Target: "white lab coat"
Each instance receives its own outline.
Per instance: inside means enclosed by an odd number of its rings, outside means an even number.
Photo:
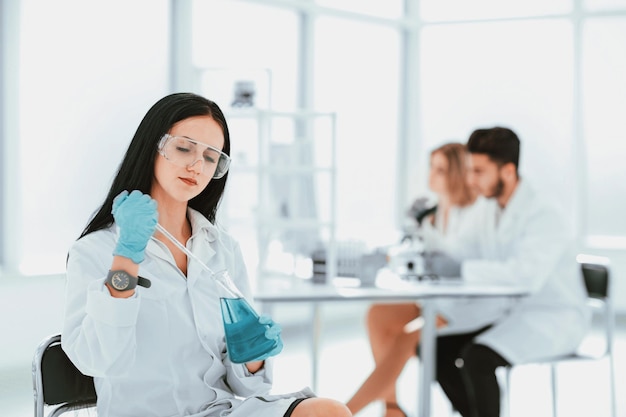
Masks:
[[[140,264],[139,275],[151,280],[151,288],[137,287],[135,295],[128,299],[112,298],[103,283],[112,261],[112,252],[119,236],[115,226],[92,233],[75,242],[70,251],[67,268],[66,308],[62,340],[63,349],[82,373],[94,376],[98,400],[98,415],[105,417],[194,416],[281,417],[295,398],[314,396],[309,389],[279,397],[268,395],[272,385],[272,360],[266,360],[264,368],[253,375],[243,365],[231,363],[227,354],[219,298],[228,295],[196,261],[189,260],[187,279],[178,269],[170,252],[161,242],[153,238],[148,243],[145,260]],[[216,272],[225,269],[252,306],[251,293],[239,245],[227,234],[213,225],[200,213],[188,209],[193,233],[186,246]]]
[[[443,335],[469,332],[477,330],[492,323],[510,310],[513,300],[509,298],[486,297],[482,298],[463,298],[443,299],[435,301],[435,308],[438,314],[445,318],[447,322],[446,326],[438,329],[438,334]],[[488,201],[480,196],[473,204],[463,207],[455,206],[451,207],[448,214],[447,226],[444,231],[442,216],[436,211],[433,225],[426,220],[422,226],[422,234],[426,252],[446,251],[449,247],[469,238],[475,233],[476,224],[483,220]],[[464,254],[467,257],[479,255],[477,248],[471,246],[466,248]]]
[[[505,209],[501,212],[495,200],[491,199],[486,202],[482,214],[474,224],[475,231],[450,244],[448,248],[450,253],[462,260],[461,275],[466,282],[523,285],[532,294],[514,303],[510,311],[498,318],[492,328],[478,336],[476,341],[492,348],[514,365],[556,355],[568,354],[575,351],[590,326],[591,313],[586,303],[586,294],[581,274],[563,216],[558,210],[537,194],[525,181],[521,181]],[[475,303],[470,309],[481,309],[480,303]]]

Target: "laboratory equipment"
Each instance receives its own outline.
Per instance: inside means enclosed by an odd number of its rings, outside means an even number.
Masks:
[[[449,270],[442,268],[437,269],[441,265],[445,266],[448,265],[440,261],[441,257],[439,254],[426,250],[422,233],[422,225],[424,220],[436,211],[438,206],[425,197],[417,198],[407,213],[408,217],[414,220],[416,228],[413,230],[407,230],[399,245],[391,246],[388,253],[388,267],[400,276],[408,280],[420,280],[427,279],[434,280],[438,279],[440,272]]]
[[[269,326],[259,323],[259,317],[256,313],[244,298],[231,298],[221,297],[220,302],[222,315],[226,336],[228,352],[232,362],[237,363],[243,363],[263,359],[270,353],[277,348],[280,342],[276,339],[265,337]]]

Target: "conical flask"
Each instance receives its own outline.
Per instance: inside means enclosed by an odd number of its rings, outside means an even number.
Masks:
[[[211,273],[211,277],[228,293],[229,297],[220,297],[220,306],[224,327],[228,354],[232,363],[243,363],[257,360],[277,347],[278,340],[265,338],[265,333],[270,325],[259,323],[259,316],[237,288],[226,270],[215,272],[210,268],[183,245],[161,225],[157,223],[157,229],[190,258],[195,260],[207,271]]]
[[[233,363],[244,363],[257,360],[277,347],[278,341],[274,339],[268,339],[265,335],[268,326],[259,323],[259,317],[256,313],[244,298],[228,298],[222,297],[220,300],[221,309],[225,332],[228,353]]]

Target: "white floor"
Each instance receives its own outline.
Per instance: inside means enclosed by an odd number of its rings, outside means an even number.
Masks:
[[[323,349],[320,354],[317,394],[345,401],[350,397],[372,369],[373,363],[369,350],[362,318],[358,317],[332,324],[332,307],[326,307],[325,324],[321,331]],[[563,363],[558,366],[558,416],[586,416],[601,417],[610,415],[609,400],[609,362],[607,358],[596,362]],[[510,417],[551,417],[551,405],[549,367],[542,365],[528,365],[514,368],[511,375]],[[277,381],[276,388],[280,391],[289,391],[310,383],[310,372],[308,337],[302,330],[286,329],[286,347],[277,364]],[[626,416],[626,397],[620,394],[626,391],[626,320],[618,320],[617,335],[614,346],[615,350],[616,389],[617,395],[617,416]],[[398,383],[400,405],[412,416],[417,416],[418,360],[414,359],[408,363]],[[432,399],[432,417],[446,417],[451,415],[449,403],[438,386],[434,384]],[[363,417],[378,417],[383,415],[382,404],[374,403],[358,414]],[[601,347],[599,335],[588,339],[586,346],[591,350]]]
[[[362,318],[367,305],[355,304],[340,309],[329,305],[323,307],[324,325],[321,330],[321,347],[317,391],[318,395],[346,401],[371,370],[373,364],[369,350]],[[563,364],[560,368],[560,379],[559,396],[560,416],[608,416],[608,361],[592,363]],[[290,324],[285,314],[290,314],[292,322],[294,314],[277,311],[275,319],[280,320],[282,315],[287,323],[283,332],[285,349],[277,359],[275,392],[290,392],[311,385],[310,326]],[[29,359],[36,346],[22,346],[22,354],[16,354],[12,363],[0,363],[0,417],[27,417],[33,414],[31,367]],[[550,400],[547,368],[540,366],[526,366],[514,369],[512,377],[511,417],[531,416],[535,417],[550,416]],[[618,400],[617,416],[626,416],[626,397],[620,394],[626,391],[626,322],[622,321],[618,327],[618,335],[615,345],[615,363]],[[399,381],[400,403],[412,417],[416,415],[417,370],[418,363],[415,358],[407,366]],[[450,415],[449,405],[438,388],[433,389],[433,417],[444,417]],[[364,417],[377,417],[382,415],[382,406],[375,402],[358,415]],[[309,310],[305,305],[294,316],[308,316]]]

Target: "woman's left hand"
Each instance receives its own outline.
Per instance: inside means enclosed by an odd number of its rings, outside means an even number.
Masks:
[[[283,344],[281,334],[282,329],[280,325],[273,321],[269,316],[265,315],[261,315],[258,320],[259,323],[267,326],[265,333],[265,337],[270,340],[275,340],[276,345],[273,349],[264,355],[261,359],[266,359],[267,357],[274,356],[280,353],[283,348]]]

